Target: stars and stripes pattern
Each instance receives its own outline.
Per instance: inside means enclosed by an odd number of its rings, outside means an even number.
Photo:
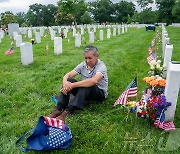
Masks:
[[[156,60],[156,54],[152,53],[154,54],[151,54],[151,55],[147,57],[147,61],[149,65],[150,64],[152,60]]]
[[[154,123],[154,126],[162,129],[166,131],[173,130],[175,130],[176,129],[174,124],[173,121],[167,122],[163,122],[165,121],[161,122],[160,119],[161,118],[157,118]]]
[[[51,117],[44,116],[45,124],[48,126],[56,127],[64,130],[64,121],[54,118],[49,118]]]
[[[49,136],[47,144],[51,147],[54,148],[59,148],[65,143],[71,140],[72,136],[71,131],[69,130],[66,132],[61,129],[60,129],[53,127],[49,127]]]
[[[150,55],[152,54],[152,46],[150,45],[148,50]]]
[[[119,104],[124,105],[126,105],[127,101],[127,100],[129,97],[133,97],[137,95],[137,78],[136,76],[126,89],[116,101],[114,105],[115,106]]]
[[[14,48],[12,46],[10,49],[5,52],[5,56],[7,56],[14,53]]]
[[[164,109],[163,111],[162,109],[160,116],[156,118],[156,120],[154,122],[154,126],[164,130],[167,131],[171,130],[175,130],[176,129],[174,124],[173,121],[165,122],[164,123],[165,117]]]

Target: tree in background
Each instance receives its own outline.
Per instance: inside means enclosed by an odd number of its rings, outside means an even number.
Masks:
[[[159,9],[159,20],[162,22],[167,23],[167,25],[171,24],[175,19],[173,15],[172,16],[172,11],[175,4],[175,1],[177,0],[156,0],[157,6]]]
[[[43,26],[51,26],[56,25],[56,21],[55,23],[56,18],[56,14],[57,14],[58,7],[52,4],[48,4],[48,5],[43,7],[42,14],[43,22]]]
[[[29,6],[29,9],[26,15],[26,18],[29,25],[34,26],[43,26],[43,21],[42,14],[43,6],[44,5],[40,4],[35,3],[35,4]]]
[[[120,2],[115,4],[115,11],[114,9],[115,13],[116,21],[118,23],[124,22],[126,23],[131,21],[131,17],[134,15],[136,8],[135,10],[135,5],[131,2],[124,1],[120,1]]]
[[[143,23],[144,25],[144,23],[149,24],[154,24],[158,22],[158,15],[157,11],[152,11],[152,8],[147,8],[145,9],[141,12],[139,13],[140,17],[139,19],[139,23]]]
[[[95,21],[99,23],[105,23],[106,21],[111,22],[112,22],[112,15],[114,14],[113,3],[109,0],[96,0],[98,1],[89,2],[89,10],[91,13]]]
[[[6,28],[8,24],[11,23],[17,23],[17,21],[14,15],[14,14],[9,11],[8,11],[4,13],[1,13],[1,23],[6,25]]]
[[[176,0],[175,4],[172,10],[172,14],[175,19],[174,18],[174,22],[179,23],[180,23],[180,0]]]
[[[15,17],[17,21],[19,23],[19,27],[20,26],[27,21],[25,19],[26,14],[23,12],[18,12],[20,13],[16,13]]]
[[[77,23],[79,24],[81,23],[81,19],[80,21],[82,15],[84,15],[84,14],[87,10],[87,5],[84,0],[59,0],[58,5],[58,10],[56,18],[56,22],[60,23],[61,24],[71,24],[73,21],[76,25]]]
[[[90,16],[89,12],[86,11],[81,17],[80,19],[82,24],[91,24],[93,21],[91,17]]]
[[[148,5],[153,3],[153,0],[137,0],[138,6],[140,6],[140,8],[144,10],[145,9],[149,6]]]
[[[55,25],[55,20],[57,12],[57,10],[58,8],[52,4],[49,4],[46,6],[47,5],[37,4],[38,3],[31,5],[30,4],[29,9],[26,15],[26,23],[27,21],[28,25],[35,26],[50,26]]]

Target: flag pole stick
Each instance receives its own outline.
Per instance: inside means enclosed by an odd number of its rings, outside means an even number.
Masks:
[[[136,73],[137,85],[137,90],[136,101],[136,105],[138,101],[138,73],[136,69]],[[136,107],[136,120],[137,118],[137,105]]]

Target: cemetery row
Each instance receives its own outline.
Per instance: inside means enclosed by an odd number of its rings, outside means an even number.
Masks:
[[[162,26],[162,56],[164,61],[163,65],[164,64],[165,71],[164,74],[166,78],[166,82],[165,93],[166,99],[171,102],[172,102],[172,104],[165,112],[165,117],[166,117],[165,121],[173,121],[174,119],[176,108],[178,97],[179,90],[180,86],[180,62],[175,61],[171,61],[171,59],[173,51],[173,46],[174,45],[170,44],[170,38],[168,37],[168,33],[163,24]]]
[[[19,28],[19,24],[9,24],[8,26],[9,34],[8,32],[9,37],[13,39],[16,43],[16,47],[20,48],[21,57],[21,61],[23,65],[28,65],[32,63],[33,63],[33,52],[32,43],[28,42],[23,42],[22,35],[24,35],[24,37],[33,38],[34,35],[35,37],[35,43],[40,44],[41,44],[41,37],[44,36],[45,30],[49,31],[48,32],[45,36],[49,34],[51,39],[52,42],[53,40],[54,46],[54,54],[57,55],[61,54],[63,50],[62,38],[68,39],[69,42],[70,40],[70,36],[68,35],[72,35],[75,41],[75,47],[80,47],[82,42],[85,38],[84,36],[86,31],[87,31],[88,36],[90,45],[91,44],[93,44],[96,38],[97,29],[101,29],[99,31],[99,41],[103,41],[104,39],[104,33],[108,34],[107,35],[106,38],[110,40],[111,36],[115,37],[118,33],[119,36],[119,34],[127,32],[128,28],[130,25],[110,25],[106,26],[102,25],[78,25],[77,28],[75,26],[69,27],[71,26],[62,26],[42,27],[35,27]],[[4,31],[0,30],[0,43],[1,43],[5,35]],[[5,55],[8,55],[13,53],[13,52],[12,48],[5,53]],[[58,34],[62,37],[56,37],[56,34]],[[48,43],[46,46],[46,50],[48,50]],[[112,35],[111,33],[112,30]]]

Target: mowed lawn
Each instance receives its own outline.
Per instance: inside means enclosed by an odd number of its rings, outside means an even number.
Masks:
[[[104,41],[99,41],[99,29],[96,33],[96,39],[94,44],[99,50],[99,57],[107,65],[109,80],[109,96],[103,104],[91,104],[81,111],[77,110],[73,116],[67,118],[66,122],[71,129],[73,137],[73,145],[66,150],[55,150],[49,153],[95,153],[103,153],[107,154],[112,153],[133,153],[153,154],[156,153],[180,153],[180,138],[170,138],[170,133],[158,129],[150,126],[147,119],[140,118],[136,118],[135,113],[128,113],[127,109],[117,105],[115,108],[113,105],[116,100],[125,89],[135,76],[137,71],[138,77],[138,98],[141,99],[142,92],[147,85],[141,79],[147,75],[149,70],[149,66],[146,59],[148,55],[148,48],[152,40],[157,33],[153,31],[145,31],[145,28],[129,28],[127,33],[121,34],[107,40],[104,28]],[[42,37],[42,43],[33,45],[34,60],[33,64],[26,66],[22,66],[20,56],[20,52],[19,48],[15,48],[15,53],[8,56],[4,56],[4,52],[11,47],[12,38],[5,37],[0,45],[0,153],[4,154],[17,153],[22,153],[15,146],[16,141],[23,133],[36,126],[38,119],[41,115],[48,115],[55,106],[50,97],[59,93],[62,83],[62,78],[66,73],[72,69],[83,60],[83,49],[88,44],[89,40],[87,32],[80,48],[74,47],[74,39],[71,32],[67,36],[71,39],[69,44],[67,39],[63,39],[63,54],[56,56],[53,52],[53,41],[50,40],[50,36]],[[172,60],[180,61],[180,28],[170,27],[166,27],[170,38],[170,43],[174,45]],[[180,124],[180,97],[179,97],[174,121],[177,129],[174,136],[178,136]],[[161,58],[162,53],[161,42],[159,42],[157,55]],[[44,50],[47,43],[49,44],[49,51]],[[161,41],[161,27],[158,27],[160,39]],[[29,41],[29,38],[23,36],[23,41]],[[28,153],[45,153],[32,151]]]

